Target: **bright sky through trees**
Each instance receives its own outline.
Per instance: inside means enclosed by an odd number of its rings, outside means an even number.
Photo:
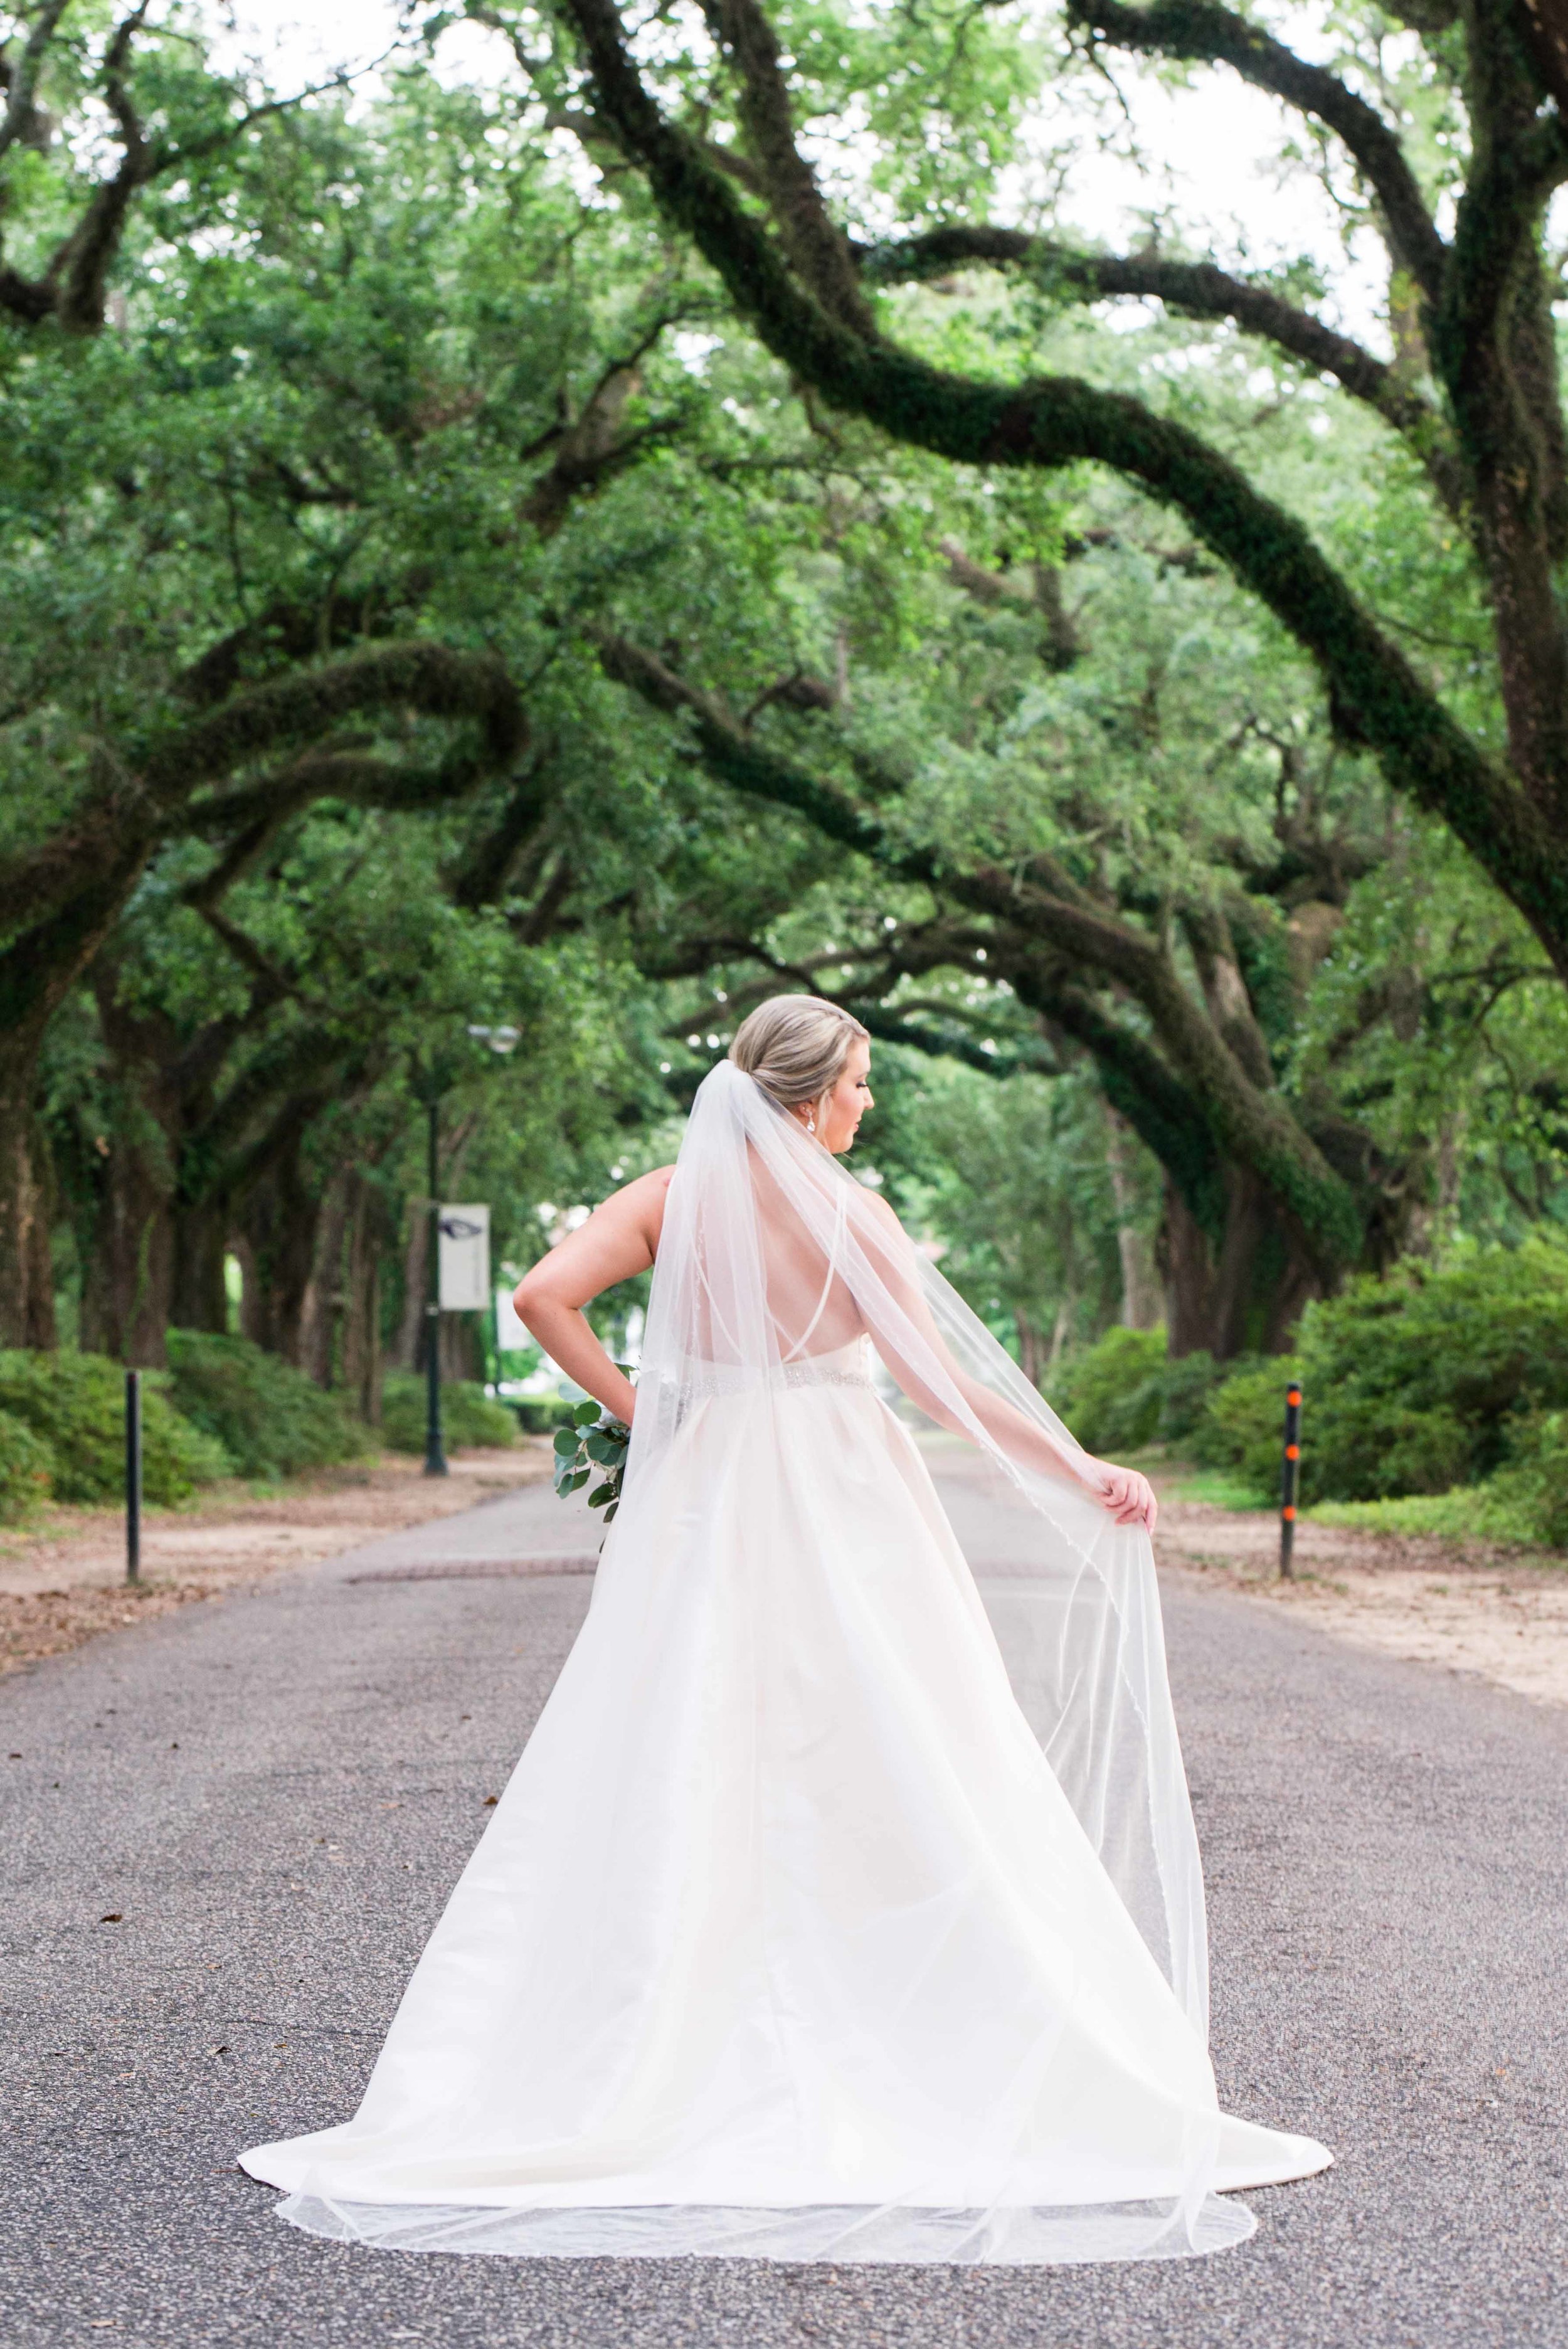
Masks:
[[[1037,110],[1029,143],[1037,159],[1033,185],[1020,173],[998,212],[1021,222],[1064,148],[1077,149],[1066,179],[1062,220],[1086,240],[1122,250],[1141,242],[1153,217],[1174,243],[1191,239],[1253,271],[1305,255],[1318,264],[1332,292],[1325,309],[1350,331],[1387,351],[1387,338],[1377,312],[1374,277],[1344,250],[1339,215],[1323,186],[1306,167],[1281,165],[1279,149],[1296,129],[1279,104],[1222,69],[1195,72],[1189,88],[1169,88],[1150,70],[1121,57],[1115,91],[1106,83],[1099,113],[1085,117],[1081,84],[1061,102]],[[340,67],[359,70],[394,47],[407,16],[395,0],[340,0],[317,16],[248,0],[222,13],[234,57],[257,61],[278,88],[307,85]],[[518,88],[518,67],[498,35],[471,24],[447,29],[437,52],[443,79]],[[1295,47],[1309,57],[1328,53],[1328,43],[1311,37],[1315,8],[1282,10]],[[372,72],[362,86],[370,92],[378,86]]]

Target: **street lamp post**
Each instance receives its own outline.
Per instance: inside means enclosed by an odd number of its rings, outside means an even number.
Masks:
[[[427,1476],[444,1476],[450,1474],[444,1449],[440,1382],[440,1214],[438,1147],[441,1086],[438,1073],[432,1068],[427,1096],[428,1137],[428,1231],[427,1302],[427,1418],[424,1473]],[[468,1023],[469,1037],[483,1042],[498,1056],[510,1056],[521,1040],[521,1030],[513,1026]]]
[[[446,1476],[449,1472],[444,1450],[441,1413],[439,1345],[439,1232],[440,1216],[438,1152],[439,1094],[432,1087],[428,1104],[428,1173],[429,1208],[427,1321],[427,1422],[424,1474],[428,1476]]]

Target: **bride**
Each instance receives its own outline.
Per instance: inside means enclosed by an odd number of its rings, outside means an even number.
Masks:
[[[415,1972],[354,2119],[242,2157],[252,2176],[287,2190],[279,2214],[309,2230],[389,2248],[542,2256],[722,2254],[789,2260],[1031,2263],[1191,2255],[1243,2240],[1254,2221],[1225,2191],[1309,2176],[1331,2160],[1323,2146],[1221,2113],[1206,2048],[1206,1952],[1200,1865],[1167,1684],[1144,1479],[1085,1454],[875,1195],[839,1165],[871,1101],[867,1031],[834,1005],[782,996],[755,1010],[699,1089],[677,1163],[619,1191],[523,1280],[518,1310],[560,1367],[632,1428],[624,1503],[605,1542],[586,1619],[515,1773]],[[931,1422],[965,1439],[998,1479],[1029,1562],[971,1572],[909,1431],[876,1392],[873,1359]],[[640,1381],[634,1391],[595,1340],[580,1309],[604,1288],[655,1266]]]

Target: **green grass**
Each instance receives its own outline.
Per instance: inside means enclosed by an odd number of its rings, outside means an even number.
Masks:
[[[1343,1529],[1456,1541],[1479,1541],[1548,1550],[1518,1504],[1491,1484],[1453,1488],[1447,1493],[1357,1502],[1324,1502],[1301,1511],[1301,1521]],[[1236,1512],[1272,1512],[1277,1505],[1262,1498],[1255,1488],[1224,1469],[1182,1471],[1166,1488],[1165,1498],[1177,1503],[1200,1503]]]
[[[1236,1512],[1258,1512],[1269,1509],[1272,1504],[1262,1498],[1252,1485],[1237,1477],[1233,1472],[1222,1469],[1196,1469],[1181,1474],[1177,1481],[1167,1488],[1166,1497],[1173,1502],[1200,1503]]]
[[[1303,1513],[1305,1519],[1329,1526],[1412,1537],[1426,1537],[1455,1540],[1481,1539],[1539,1548],[1548,1547],[1532,1530],[1529,1519],[1491,1485],[1459,1486],[1440,1495],[1421,1495],[1360,1502],[1321,1503]]]

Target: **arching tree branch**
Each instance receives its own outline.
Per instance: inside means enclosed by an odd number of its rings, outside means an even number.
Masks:
[[[863,296],[847,240],[826,210],[813,172],[797,148],[789,93],[773,26],[756,0],[704,0],[704,14],[738,73],[741,120],[783,243],[799,273],[828,311],[858,334],[874,333],[873,319]]]
[[[1348,394],[1370,407],[1412,445],[1449,510],[1459,515],[1464,507],[1463,470],[1441,416],[1408,385],[1399,370],[1285,298],[1268,282],[1239,278],[1211,264],[1169,259],[1157,254],[1114,256],[1081,252],[997,224],[950,224],[911,238],[861,249],[861,272],[870,283],[888,285],[934,278],[967,264],[1023,268],[1045,285],[1087,302],[1117,297],[1159,299],[1167,308],[1195,318],[1228,319],[1314,370],[1332,377]]]

